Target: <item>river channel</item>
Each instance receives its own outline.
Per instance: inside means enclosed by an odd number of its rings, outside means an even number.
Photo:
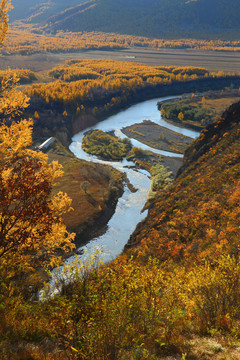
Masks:
[[[194,138],[198,137],[199,133],[195,131],[178,127],[171,124],[162,119],[159,111],[157,107],[157,102],[170,99],[170,97],[165,98],[161,98],[145,101],[130,107],[83,131],[75,135],[70,146],[70,150],[79,158],[87,160],[110,165],[126,173],[128,178],[131,183],[138,191],[132,193],[126,185],[123,194],[119,200],[114,214],[108,223],[106,232],[102,235],[93,239],[86,245],[78,249],[78,252],[82,252],[88,257],[99,251],[101,252],[100,258],[105,263],[113,260],[121,253],[130,236],[135,229],[137,224],[146,217],[147,211],[141,212],[146,202],[150,184],[149,173],[144,170],[134,169],[134,164],[125,160],[118,162],[104,161],[99,159],[84,152],[81,147],[81,142],[85,132],[95,129],[100,129],[106,132],[114,131],[117,136],[124,137],[121,129],[128,126],[148,120],[184,135]],[[181,155],[151,148],[131,138],[132,146],[137,146],[165,156],[177,157],[181,157]],[[69,264],[75,260],[75,256],[71,256],[67,261]]]

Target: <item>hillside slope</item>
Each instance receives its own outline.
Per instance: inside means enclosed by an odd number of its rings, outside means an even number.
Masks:
[[[38,23],[44,21],[50,17],[59,13],[66,10],[66,9],[74,7],[80,4],[85,2],[85,0],[68,0],[67,2],[63,0],[50,1],[44,0],[22,0],[20,1],[16,0],[12,0],[12,4],[14,8],[10,13],[10,21],[21,20],[28,22],[34,23]]]
[[[144,258],[153,255],[164,261],[172,259],[188,261],[204,259],[211,259],[222,254],[230,254],[238,257],[239,245],[239,234],[240,220],[239,215],[240,183],[239,179],[240,171],[240,103],[235,103],[227,110],[219,121],[202,132],[200,138],[194,142],[186,152],[184,166],[180,174],[172,186],[165,193],[161,193],[151,207],[147,219],[139,225],[129,242],[129,246],[141,244],[135,251]]]
[[[197,153],[195,159],[189,157],[185,169],[166,193],[161,192],[150,210],[148,217],[138,228],[131,241],[142,242],[139,246],[121,255],[113,262],[105,266],[99,265],[97,253],[86,263],[77,262],[64,268],[63,275],[56,278],[56,296],[47,298],[43,301],[30,301],[21,295],[12,295],[12,287],[2,286],[0,317],[0,357],[4,359],[36,359],[57,360],[74,359],[97,360],[156,359],[168,360],[172,359],[213,360],[238,360],[240,356],[240,279],[239,242],[240,212],[239,208],[240,192],[240,102],[231,107],[217,123],[205,130],[192,147],[191,154]],[[3,276],[0,282],[5,285]]]
[[[164,0],[131,0],[131,2],[124,0],[72,0],[66,3],[61,0],[57,2],[47,2],[42,0],[39,4],[34,7],[35,2],[32,2],[29,10],[29,0],[24,0],[23,4],[13,4],[16,8],[12,13],[12,19],[24,18],[34,23],[40,23],[45,26],[48,31],[66,30],[75,31],[95,31],[112,32],[154,37],[185,38],[193,37],[204,38],[224,38],[228,40],[239,37],[240,29],[238,17],[240,7],[240,3],[236,0],[232,0],[230,6],[228,0],[192,0],[188,1],[184,0],[171,0],[171,2]]]

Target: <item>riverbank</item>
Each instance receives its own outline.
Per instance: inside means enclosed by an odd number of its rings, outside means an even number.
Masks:
[[[137,165],[132,162],[125,159],[119,162],[115,161],[105,161],[84,152],[81,145],[84,134],[91,130],[97,129],[122,137],[121,129],[138,123],[150,118],[152,122],[180,132],[180,136],[190,136],[193,140],[199,134],[193,131],[175,127],[167,123],[161,118],[160,113],[157,107],[157,101],[166,99],[167,97],[149,100],[139,103],[119,112],[119,113],[111,116],[95,125],[80,132],[73,137],[70,149],[78,158],[98,163],[110,165],[126,174],[129,182],[136,191],[132,192],[130,188],[126,184],[124,193],[119,199],[114,213],[107,225],[106,232],[102,235],[92,239],[86,246],[80,248],[79,251],[83,251],[87,250],[87,254],[93,254],[97,249],[102,248],[101,257],[102,261],[106,262],[114,260],[122,251],[131,234],[135,229],[137,224],[143,220],[147,214],[147,210],[143,210],[147,200],[150,186],[150,173],[141,168],[145,168],[142,161],[148,160],[152,157],[154,164],[159,163],[171,170],[175,176],[182,163],[182,155],[151,148],[146,151],[146,145],[133,139],[133,147],[139,147],[142,158],[137,157]],[[69,261],[75,261],[73,256]],[[149,158],[145,159],[147,155]]]
[[[172,171],[175,177],[178,170],[182,164],[182,158],[177,158],[157,155],[152,152],[142,151],[140,156],[130,159],[124,163],[123,168],[124,172],[120,172],[111,166],[111,162],[98,163],[95,159],[91,162],[79,159],[57,141],[48,151],[49,161],[57,160],[63,166],[64,174],[63,176],[54,187],[54,193],[58,191],[65,191],[72,199],[72,206],[74,210],[64,216],[64,220],[69,230],[76,233],[75,245],[77,249],[81,248],[95,238],[102,236],[106,232],[108,228],[107,224],[115,213],[118,200],[122,196],[124,184],[130,192],[134,192],[138,191],[127,177],[125,171],[132,168],[133,173],[137,169],[145,169],[150,173],[151,166],[160,161],[165,167]],[[143,202],[142,207],[146,204]],[[135,165],[131,162],[134,161]]]
[[[209,89],[216,90],[221,90],[226,87],[240,88],[240,77],[236,76],[225,76],[227,77],[207,78],[202,78],[194,80],[190,80],[181,82],[172,82],[172,84],[164,84],[153,86],[149,85],[128,94],[125,100],[120,104],[114,104],[106,110],[105,107],[107,101],[111,101],[111,99],[104,98],[100,100],[95,100],[94,106],[101,110],[95,115],[87,110],[91,105],[87,100],[84,104],[85,108],[85,113],[78,116],[72,106],[68,106],[57,102],[46,103],[44,99],[32,96],[30,101],[30,105],[24,114],[27,117],[33,117],[35,112],[38,111],[39,119],[35,120],[33,135],[35,137],[44,137],[56,136],[66,146],[70,145],[72,137],[79,132],[89,127],[93,126],[116,114],[142,102],[147,100],[170,96],[174,96],[192,93],[199,93],[208,91]],[[66,111],[66,116],[61,115]],[[48,121],[51,117],[51,122]]]
[[[64,221],[69,231],[76,233],[75,243],[77,247],[84,245],[103,230],[109,220],[114,213],[119,197],[123,195],[124,181],[124,175],[116,169],[106,165],[88,162],[77,158],[67,149],[57,141],[47,152],[48,157],[50,162],[54,161],[58,161],[63,167],[64,174],[53,187],[53,194],[62,191],[67,193],[72,200],[72,206],[73,210],[63,216]]]
[[[163,101],[158,103],[158,107],[163,117],[169,122],[185,128],[196,129],[197,131],[201,131],[209,125],[217,121],[228,107],[240,100],[240,93],[239,89],[226,88],[220,91],[213,91],[213,90],[202,93],[186,95],[179,98],[172,99],[168,101]]]
[[[154,67],[128,62],[120,62],[108,60],[71,60],[62,66],[53,68],[48,75],[52,76],[52,83],[47,78],[45,83],[36,83],[28,87],[24,91],[30,98],[30,105],[24,114],[34,118],[34,136],[56,136],[66,145],[70,143],[72,136],[87,127],[94,125],[105,118],[142,101],[154,98],[214,89],[221,89],[227,86],[239,88],[240,84],[240,77],[235,75],[213,74],[206,69],[189,67],[184,68]],[[112,69],[109,75],[109,68]]]
[[[118,126],[123,133],[127,129],[135,131],[141,130],[146,143],[150,146],[154,136],[155,145],[159,142],[159,135],[164,129],[165,142],[183,140],[189,144],[198,134],[192,131],[184,129],[183,127],[177,128],[167,123],[161,118],[160,113],[157,107],[158,98],[135,105],[97,124],[95,128],[100,128],[104,131],[109,131],[113,134]],[[144,168],[150,171],[150,166],[148,169],[144,163],[149,160],[152,155],[152,162],[160,162],[169,170],[173,172],[174,178],[182,164],[182,159],[174,157],[173,152],[171,156],[154,155],[154,148],[152,148],[152,154],[142,150],[141,156],[134,159],[135,165],[130,162],[126,161],[119,163],[108,161],[106,162],[93,158],[82,151],[81,146],[81,139],[86,130],[81,132],[82,136],[77,135],[73,138],[73,142],[70,148],[74,152],[76,156],[89,161],[93,161],[94,165],[90,163],[86,163],[89,168],[84,175],[84,181],[89,181],[87,179],[88,170],[94,177],[99,171],[99,165],[105,164],[106,167],[112,166],[116,167],[120,165],[122,171],[121,176],[130,169],[134,174],[139,169]],[[89,241],[103,236],[108,230],[108,222],[115,213],[119,197],[111,198],[102,206],[97,208],[95,195],[91,192],[91,197],[82,190],[82,194],[90,203],[89,207],[94,208],[96,215],[90,216],[84,224],[85,228],[80,227],[80,231],[81,235],[76,243],[77,247],[81,247],[85,244],[89,244]],[[129,178],[128,183],[132,183],[133,188],[137,191],[136,196],[141,197],[138,186],[134,185]],[[75,198],[75,207],[84,209],[84,205],[77,203]],[[76,198],[76,187],[69,197]],[[140,211],[145,207],[147,197],[142,203]],[[71,184],[71,176],[66,178],[66,183]],[[112,236],[112,245],[115,240],[115,235],[110,235]],[[164,98],[162,101],[172,101],[172,100]],[[142,139],[138,138],[142,142],[138,143],[143,145]],[[148,188],[144,191],[147,195]],[[92,173],[94,167],[96,173]],[[126,201],[123,199],[124,207]],[[69,174],[69,168],[66,168],[66,169]],[[145,133],[142,129],[146,128]],[[78,188],[80,187],[80,183],[78,183]],[[122,192],[117,195],[121,196]],[[157,128],[159,132],[155,132]],[[131,192],[129,187],[127,190]],[[84,213],[80,211],[82,216]],[[171,129],[166,129],[167,126]],[[93,181],[90,178],[90,183]],[[99,173],[97,177],[99,180]]]

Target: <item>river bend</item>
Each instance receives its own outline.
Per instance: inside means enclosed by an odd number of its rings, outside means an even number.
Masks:
[[[150,183],[149,173],[144,170],[131,169],[132,163],[125,160],[118,162],[101,160],[84,152],[81,147],[81,142],[85,132],[91,130],[100,129],[106,132],[114,131],[117,136],[122,137],[126,137],[121,131],[122,128],[148,120],[184,135],[194,138],[198,137],[199,133],[195,131],[175,126],[162,119],[157,106],[158,102],[173,98],[171,97],[148,100],[132,106],[125,110],[119,112],[118,114],[111,116],[105,120],[75,135],[70,146],[70,150],[74,153],[76,157],[86,160],[110,165],[126,173],[128,178],[131,183],[138,191],[133,193],[125,186],[123,195],[119,200],[114,214],[108,223],[106,232],[102,235],[92,240],[86,245],[78,249],[79,251],[83,250],[88,256],[95,253],[96,249],[101,250],[101,260],[105,263],[116,258],[122,251],[130,236],[135,229],[137,224],[146,217],[147,211],[142,212],[142,208],[146,202]],[[145,150],[150,150],[153,152],[167,156],[178,157],[183,157],[181,155],[152,148],[133,139],[131,139],[133,146],[138,146]],[[66,262],[73,262],[76,256],[72,256]]]

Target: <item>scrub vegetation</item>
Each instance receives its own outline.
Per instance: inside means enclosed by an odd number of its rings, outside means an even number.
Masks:
[[[200,96],[198,95],[196,96],[193,94],[187,97],[186,96],[181,99],[176,99],[171,101],[167,103],[158,103],[162,115],[165,119],[176,122],[180,123],[186,127],[191,127],[195,128],[202,129],[209,125],[217,121],[222,112],[229,106],[233,103],[239,101],[240,97],[240,91],[238,90],[225,89],[219,92],[210,91],[205,93]]]
[[[121,140],[109,134],[105,133],[101,130],[94,130],[89,133],[85,135],[82,141],[82,147],[86,152],[91,154],[96,155],[105,159],[114,160],[121,160],[125,157],[132,147],[130,140],[126,139]]]

